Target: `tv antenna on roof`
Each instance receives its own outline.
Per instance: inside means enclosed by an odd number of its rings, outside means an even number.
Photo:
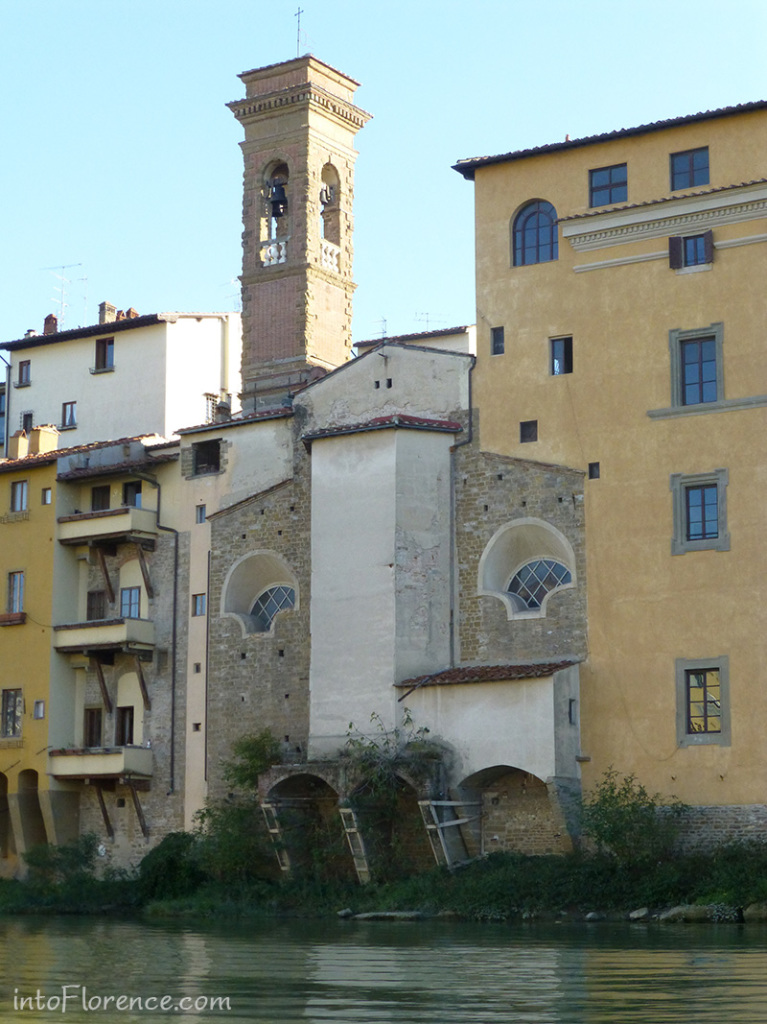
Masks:
[[[299,6],[295,15],[297,18],[297,37],[296,56],[299,57],[300,45],[300,37],[301,15],[302,13],[306,13]]]
[[[65,307],[67,307],[66,298],[66,285],[72,282],[63,274],[66,269],[82,266],[82,262],[74,264],[66,265],[59,265],[43,268],[41,269],[52,271],[58,271],[62,272],[53,274],[61,281],[61,287],[54,289],[60,292],[60,297],[54,301],[59,301],[59,315],[58,324],[60,330],[64,320]]]

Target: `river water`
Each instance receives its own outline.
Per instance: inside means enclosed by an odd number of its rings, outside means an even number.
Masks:
[[[249,1021],[259,1024],[562,1024],[767,1024],[767,928],[753,925],[663,926],[597,924],[476,925],[443,921],[423,922],[286,921],[181,925],[70,918],[0,918],[0,1023],[62,1020],[65,1024],[175,1021],[190,1024]]]

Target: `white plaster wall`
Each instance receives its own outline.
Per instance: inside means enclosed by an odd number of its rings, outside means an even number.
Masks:
[[[23,359],[30,359],[31,384],[28,388],[10,388],[10,432],[19,429],[21,411],[32,410],[35,425],[50,423],[60,426],[63,402],[77,401],[77,427],[62,433],[59,439],[60,448],[110,439],[165,431],[165,324],[115,333],[114,372],[91,374],[90,370],[95,364],[96,338],[71,339],[61,342],[13,352],[12,380],[18,380],[18,363]],[[107,327],[102,337],[111,337]]]
[[[482,769],[496,765],[508,765],[531,773],[544,780],[555,775],[555,736],[554,685],[552,677],[538,679],[423,687],[406,696],[402,704],[410,709],[416,727],[428,726],[431,739],[445,741],[455,752],[453,781],[457,782]]]
[[[370,732],[370,714],[378,713],[386,729],[393,729],[396,699],[394,694],[396,606],[394,593],[396,432],[387,430],[316,441],[312,451],[312,541],[310,719],[309,758],[333,755],[342,744],[350,721],[359,731]]]
[[[395,590],[396,600],[395,675],[397,681],[420,674],[448,667],[450,663],[450,559],[451,553],[450,446],[454,440],[454,435],[400,429],[396,433],[396,567]]]
[[[241,347],[241,327],[239,314],[195,316],[184,315],[167,325],[167,386],[165,396],[165,431],[168,436],[183,428],[204,423],[206,412],[205,393],[220,395],[221,390],[230,393],[234,404],[233,413],[238,407],[238,394],[241,389],[239,374]]]
[[[471,361],[469,356],[394,345],[388,345],[359,357],[308,388],[297,397],[296,405],[306,408],[308,416],[305,430],[312,431],[362,422],[375,417],[401,414],[429,418],[450,418],[458,410],[468,408],[468,377]]]

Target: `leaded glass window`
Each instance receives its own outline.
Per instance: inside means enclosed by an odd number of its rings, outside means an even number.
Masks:
[[[537,200],[524,206],[514,219],[513,234],[513,265],[518,266],[558,260],[557,214],[555,208],[547,201]]]
[[[523,566],[515,573],[507,587],[508,592],[514,594],[525,604],[528,609],[539,610],[549,592],[572,582],[571,572],[562,564],[552,559],[538,559],[529,562]]]
[[[256,632],[268,632],[276,615],[281,611],[292,609],[295,603],[295,592],[293,588],[285,585],[276,585],[267,589],[257,598],[252,607],[250,613],[254,620]]]

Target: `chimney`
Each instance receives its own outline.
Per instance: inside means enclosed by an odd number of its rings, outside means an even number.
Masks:
[[[126,313],[126,319],[134,319],[140,317],[137,311],[134,307],[130,307]]]
[[[43,334],[47,336],[57,333],[58,329],[58,321],[55,314],[50,314],[45,318],[44,325],[44,329]]]
[[[231,418],[231,403],[224,398],[216,404],[214,416],[214,422],[219,423],[228,422]]]
[[[24,337],[27,338],[37,336],[37,332],[33,329],[29,329],[25,332]]]
[[[28,441],[26,433],[21,429],[9,437],[7,455],[8,459],[20,459],[26,457],[28,453]]]
[[[57,449],[59,433],[58,428],[51,424],[46,424],[33,427],[29,434],[28,443],[28,454],[45,454]]]
[[[114,322],[116,318],[116,307],[108,302],[102,302],[99,306],[99,324],[106,324]]]

